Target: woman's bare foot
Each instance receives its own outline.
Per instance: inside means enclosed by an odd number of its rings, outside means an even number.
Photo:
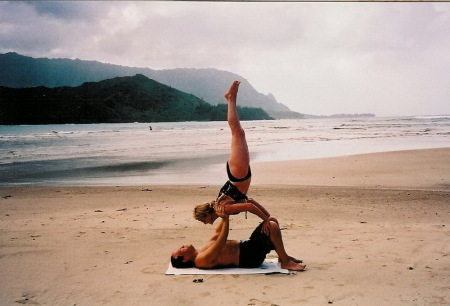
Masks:
[[[281,268],[290,270],[295,271],[303,271],[306,267],[306,265],[298,264],[291,260],[290,260],[285,263],[281,263]]]
[[[224,96],[228,101],[233,100],[235,103],[237,95],[239,86],[241,82],[237,81],[234,81],[231,85],[227,93],[226,92]]]

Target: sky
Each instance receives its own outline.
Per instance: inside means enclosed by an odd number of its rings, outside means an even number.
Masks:
[[[185,68],[214,68],[235,73],[249,81],[256,90],[264,94],[273,94],[277,100],[297,112],[318,115],[328,115],[340,113],[373,113],[379,116],[434,115],[450,115],[450,3],[325,2],[215,2],[163,1],[84,1],[6,2],[0,1],[0,53],[14,52],[33,57],[64,58],[91,60],[128,66],[158,69]]]

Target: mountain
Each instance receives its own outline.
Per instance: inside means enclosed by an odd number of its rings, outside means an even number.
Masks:
[[[192,69],[182,68],[163,70],[155,70],[148,68],[129,67],[84,60],[36,58],[28,57],[13,52],[0,55],[0,86],[16,88],[43,86],[49,87],[72,86],[78,86],[86,82],[95,82],[122,76],[131,76],[140,74],[161,83],[194,95],[213,105],[224,103],[223,95],[233,80],[237,79],[242,82],[239,93],[239,105],[250,107],[261,107],[274,118],[291,117],[302,117],[299,113],[293,112],[286,106],[278,102],[272,94],[265,95],[256,91],[250,83],[242,77],[230,72],[213,69]]]
[[[55,87],[51,88],[42,86],[25,88],[15,88],[0,86],[0,124],[47,124],[70,123],[111,123],[120,122],[197,121],[226,120],[227,114],[227,108],[226,103],[214,106],[195,96],[178,90],[150,79],[143,75],[136,75],[132,77],[118,77],[97,82],[88,82],[76,87]],[[267,113],[260,108],[238,107],[238,111],[242,120],[272,119]]]

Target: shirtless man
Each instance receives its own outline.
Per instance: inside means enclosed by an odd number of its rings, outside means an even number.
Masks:
[[[172,265],[177,268],[183,268],[194,267],[206,269],[211,268],[236,267],[249,268],[255,268],[260,266],[263,262],[266,256],[271,250],[275,250],[278,255],[282,268],[297,271],[301,271],[305,269],[305,265],[299,264],[301,261],[289,256],[285,251],[280,229],[278,223],[273,221],[269,221],[270,232],[268,236],[262,232],[262,227],[264,222],[260,223],[248,240],[239,242],[234,240],[228,240],[229,226],[229,216],[225,214],[221,216],[221,221],[217,227],[215,232],[209,240],[201,249],[197,250],[191,244],[183,246],[173,252],[171,256]]]

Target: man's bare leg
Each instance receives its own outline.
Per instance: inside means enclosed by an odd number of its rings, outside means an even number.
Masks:
[[[245,133],[240,123],[237,111],[236,103],[238,90],[240,83],[239,81],[234,81],[231,85],[227,93],[224,95],[228,104],[228,110],[227,117],[232,136],[231,143],[231,149],[229,161],[228,160],[231,174],[237,178],[242,178],[246,176],[248,172],[250,159],[249,152],[245,136]],[[245,194],[246,194],[250,185],[251,178],[243,182],[238,182],[234,183],[239,190]]]
[[[285,269],[297,271],[301,271],[305,269],[306,265],[298,264],[294,261],[294,258],[290,257],[286,252],[284,246],[280,229],[277,223],[270,221],[270,238],[272,242],[279,257],[279,260],[281,264],[281,267]]]

